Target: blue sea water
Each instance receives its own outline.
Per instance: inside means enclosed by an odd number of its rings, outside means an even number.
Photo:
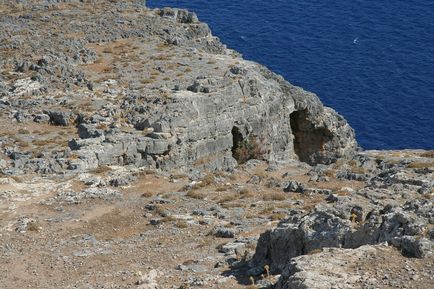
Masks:
[[[355,130],[360,145],[366,149],[391,149],[414,148],[434,149],[434,0],[337,0],[333,1],[315,0],[271,0],[267,1],[247,0],[147,0],[148,7],[182,7],[196,12],[201,20],[209,24],[214,34],[231,48],[241,52],[245,58],[259,62],[285,77],[289,82],[316,93],[327,106],[331,106],[346,118]]]

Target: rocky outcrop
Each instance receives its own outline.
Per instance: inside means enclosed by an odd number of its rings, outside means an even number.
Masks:
[[[425,220],[402,210],[398,209],[385,208],[379,211],[373,210],[363,216],[362,209],[356,205],[352,208],[346,204],[348,210],[341,210],[344,208],[319,208],[315,211],[302,217],[297,215],[279,224],[279,227],[262,235],[259,241],[254,261],[259,264],[271,264],[271,269],[275,272],[281,272],[289,262],[291,258],[310,253],[319,249],[330,247],[345,248],[356,248],[368,244],[376,244],[380,242],[389,242],[401,249],[404,254],[414,257],[423,257],[431,252],[433,244],[425,234],[427,229]],[[361,212],[359,221],[358,211]]]
[[[260,236],[255,254],[252,259],[252,266],[261,268],[268,264],[272,273],[283,273],[276,288],[330,288],[334,286],[338,288],[356,288],[361,276],[356,274],[356,280],[348,279],[345,274],[338,273],[339,278],[335,279],[333,273],[341,267],[337,265],[328,271],[324,262],[334,262],[373,248],[378,244],[388,244],[398,249],[403,256],[421,258],[432,258],[434,245],[433,224],[434,209],[432,202],[433,185],[431,181],[433,172],[428,168],[433,166],[428,154],[421,153],[422,158],[409,153],[407,159],[400,158],[383,160],[375,159],[364,154],[357,155],[350,161],[343,165],[337,174],[338,177],[354,180],[352,172],[357,171],[366,186],[357,190],[346,188],[333,192],[325,192],[324,203],[318,204],[311,210],[292,209],[288,217],[280,222],[276,228],[267,231]],[[336,254],[332,260],[321,253],[321,261],[316,254],[325,249]],[[294,192],[299,188],[293,180],[285,191]],[[352,285],[335,285],[345,281]],[[329,248],[338,248],[353,249],[348,251]],[[311,190],[298,191],[304,194]]]
[[[85,10],[80,14],[81,24],[75,25],[60,21],[63,31],[85,36],[72,41],[69,35],[58,33],[54,22],[44,26],[44,32],[39,27],[39,19],[33,17],[19,18],[4,15],[0,19],[3,29],[0,38],[5,40],[18,24],[36,33],[43,33],[45,37],[18,35],[19,41],[28,43],[30,47],[3,47],[3,53],[14,51],[14,59],[7,60],[2,66],[12,68],[18,79],[14,81],[2,81],[0,87],[3,92],[1,100],[20,122],[32,121],[60,126],[77,126],[78,137],[70,138],[68,152],[72,157],[47,162],[63,163],[56,167],[62,170],[66,167],[70,170],[88,170],[103,165],[132,165],[165,170],[173,168],[204,167],[210,169],[233,169],[237,163],[237,149],[254,141],[260,154],[254,156],[273,162],[284,162],[294,158],[312,164],[320,163],[329,164],[342,157],[352,156],[357,148],[353,131],[346,121],[332,109],[323,106],[318,97],[290,84],[261,65],[243,59],[235,52],[225,47],[210,31],[206,24],[199,22],[195,14],[187,11],[167,8],[150,10],[135,2],[119,4],[111,3],[113,14],[92,14]],[[141,80],[136,68],[129,68],[136,60],[120,65],[128,55],[134,53],[140,51],[135,57],[143,63],[142,69],[144,74],[150,73],[149,79]],[[14,172],[36,171],[30,153],[29,157],[14,165]],[[33,4],[33,10],[51,17],[45,5]],[[103,65],[113,68],[103,68],[100,75],[94,73]],[[30,54],[43,56],[36,59],[29,58]],[[135,46],[130,52],[124,48]],[[67,16],[59,12],[60,19]],[[116,55],[115,49],[124,51]],[[172,57],[180,59],[174,63]]]
[[[228,73],[226,77],[219,80],[221,87],[217,88],[213,85],[213,81],[207,78],[203,79],[211,92],[194,92],[187,90],[174,91],[170,98],[163,102],[158,98],[146,99],[146,111],[134,116],[140,119],[138,126],[142,129],[151,131],[148,135],[138,137],[131,134],[124,135],[110,131],[101,138],[90,141],[74,140],[70,146],[86,159],[95,152],[92,164],[124,165],[132,163],[136,165],[164,169],[193,166],[202,161],[204,166],[210,169],[232,169],[236,164],[233,154],[234,146],[253,137],[258,140],[264,153],[263,157],[270,161],[285,161],[298,156],[302,160],[311,163],[329,163],[353,153],[356,147],[353,131],[344,120],[331,109],[323,107],[316,96],[290,85],[257,64],[245,62],[235,71],[244,71],[243,74]],[[299,119],[291,120],[291,114],[301,107],[310,114],[308,119],[300,120],[300,125],[311,120],[310,127],[304,130],[315,136],[315,141],[293,133],[290,125],[297,126]],[[126,100],[123,106],[135,106]],[[297,149],[300,144],[304,149]],[[89,136],[100,136],[94,133]]]

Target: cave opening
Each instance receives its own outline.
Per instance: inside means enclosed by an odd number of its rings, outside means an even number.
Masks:
[[[295,111],[290,114],[290,123],[293,135],[294,135],[294,150],[300,161],[313,165],[323,162],[323,153],[325,148],[325,144],[331,137],[330,132],[324,128],[318,128],[309,120],[307,110],[301,110],[299,111]]]

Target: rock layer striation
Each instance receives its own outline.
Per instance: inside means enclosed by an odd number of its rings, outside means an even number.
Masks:
[[[211,32],[206,24],[199,22],[195,14],[187,11],[167,8],[150,10],[135,2],[109,3],[101,0],[90,6],[67,0],[63,5],[69,6],[71,10],[60,10],[60,4],[38,1],[26,3],[24,15],[16,16],[12,13],[1,16],[0,49],[0,85],[1,105],[4,116],[14,118],[19,122],[29,121],[76,128],[77,136],[69,139],[68,146],[59,152],[46,151],[42,159],[29,148],[9,147],[6,154],[12,159],[9,172],[40,172],[44,173],[95,169],[103,165],[127,165],[160,169],[183,168],[195,166],[213,169],[233,169],[237,163],[234,157],[235,149],[254,140],[259,148],[261,158],[274,162],[284,162],[294,158],[312,164],[319,163],[330,164],[339,158],[352,155],[357,148],[353,130],[344,119],[331,108],[324,107],[316,95],[294,86],[259,64],[245,60],[237,53],[225,47]],[[80,12],[80,22],[68,21],[75,8]],[[19,8],[10,3],[9,9],[19,14]],[[15,162],[13,156],[18,154],[20,158]],[[102,14],[96,10],[112,12]]]

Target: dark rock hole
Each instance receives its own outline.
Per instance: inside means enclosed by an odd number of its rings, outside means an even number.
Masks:
[[[322,163],[323,161],[321,156],[324,149],[325,143],[331,138],[331,134],[327,129],[323,128],[316,128],[312,122],[308,118],[307,114],[307,110],[301,110],[299,111],[295,111],[290,114],[290,123],[293,135],[294,135],[294,150],[298,157],[300,161],[313,165],[317,163]]]

